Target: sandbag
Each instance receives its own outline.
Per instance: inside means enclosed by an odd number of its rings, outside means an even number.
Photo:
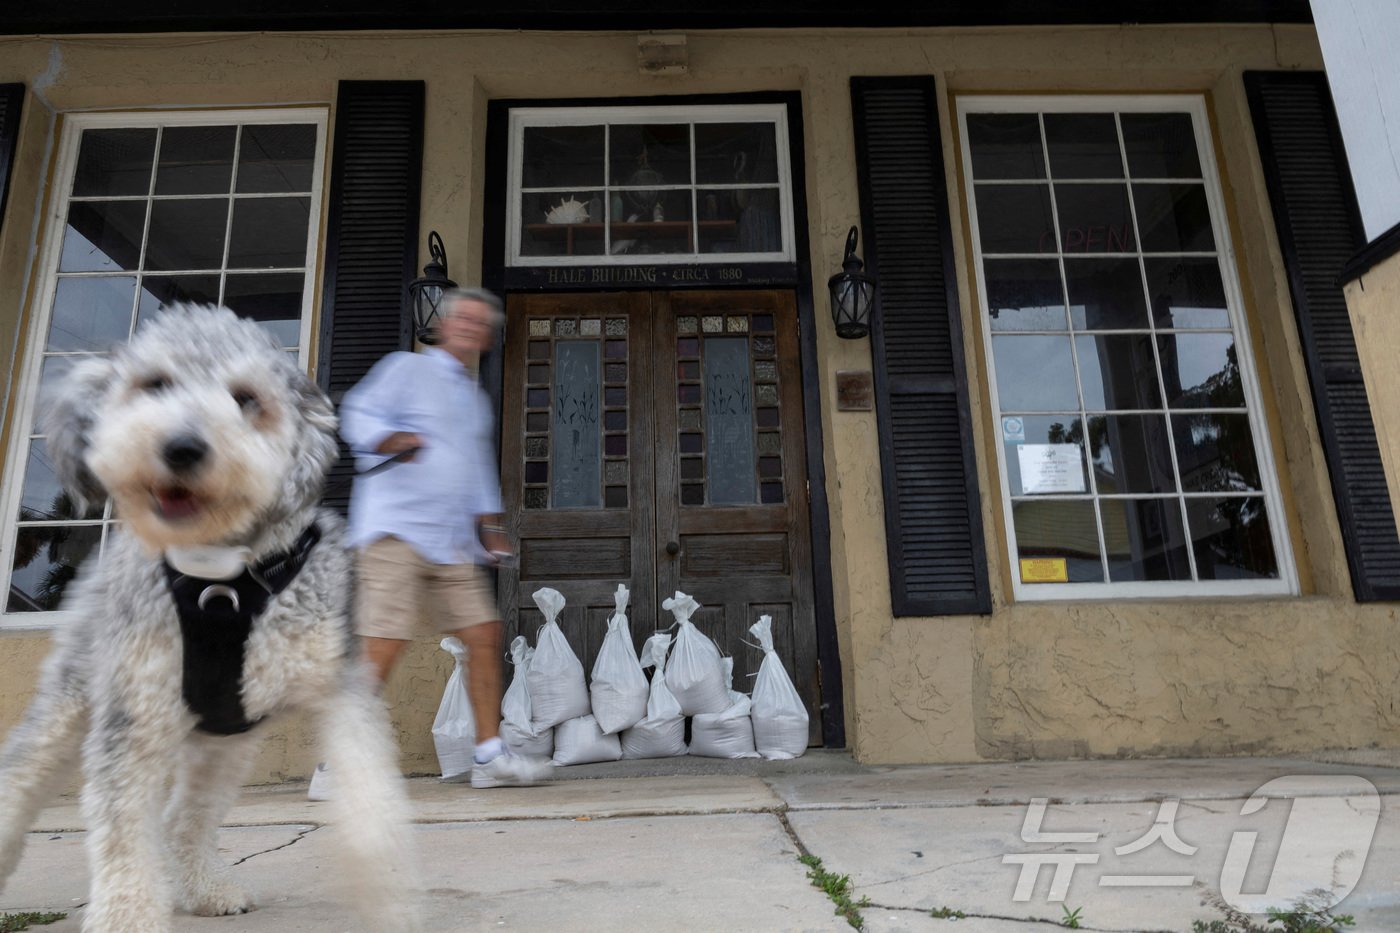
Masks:
[[[553,764],[560,766],[619,760],[621,753],[618,735],[603,735],[593,715],[589,714],[578,718],[567,720],[554,728],[554,745]]]
[[[531,730],[535,733],[568,720],[590,714],[589,694],[582,665],[558,625],[557,618],[565,603],[564,598],[557,590],[546,587],[533,592],[533,597],[546,619],[536,638],[535,652],[526,671],[531,707]]]
[[[619,583],[615,596],[615,613],[608,619],[608,629],[593,667],[590,688],[592,712],[603,734],[612,734],[634,725],[645,716],[649,691],[648,683],[635,651],[625,611],[630,591]]]
[[[474,763],[475,735],[475,722],[466,686],[464,667],[467,649],[457,637],[446,637],[440,643],[440,647],[452,655],[455,663],[444,689],[444,693],[432,727],[433,738],[442,776],[446,778],[469,771]]]
[[[535,732],[532,726],[531,704],[526,673],[534,653],[524,636],[518,636],[511,642],[510,657],[514,670],[511,682],[503,696],[501,711],[500,737],[512,752],[518,755],[549,758],[553,753],[553,729],[548,728]]]
[[[643,649],[642,667],[656,667],[651,680],[646,717],[633,727],[621,733],[622,758],[631,759],[667,757],[687,754],[684,737],[685,721],[679,704],[669,690],[665,676],[666,654],[672,637],[664,632],[649,637]]]
[[[756,749],[765,759],[795,759],[805,753],[808,741],[808,715],[804,704],[774,649],[771,628],[771,616],[763,615],[750,629],[765,654],[754,684],[751,713]]]
[[[672,611],[679,627],[671,657],[666,666],[667,687],[680,705],[683,715],[690,716],[703,713],[716,713],[728,708],[730,701],[723,680],[720,651],[713,641],[698,630],[690,620],[692,615],[701,608],[694,598],[679,591],[663,602],[663,608]]]
[[[725,685],[729,690],[731,705],[720,713],[698,714],[692,718],[689,754],[696,756],[722,758],[758,758],[750,713],[752,705],[751,700],[747,695],[732,690],[733,657],[726,657],[722,659]]]

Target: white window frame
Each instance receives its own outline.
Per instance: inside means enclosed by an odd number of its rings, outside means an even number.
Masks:
[[[786,105],[779,104],[606,107],[513,107],[509,116],[508,181],[505,257],[507,267],[634,265],[676,265],[795,262],[792,180]],[[772,123],[775,131],[782,251],[757,253],[604,254],[580,256],[522,256],[520,251],[522,186],[523,130],[528,127],[640,124],[697,124],[734,122]],[[693,136],[692,132],[690,183],[657,185],[658,190],[697,190]],[[610,155],[605,142],[603,183],[595,187],[603,192],[605,203],[612,188],[607,173]],[[773,189],[775,182],[711,185],[726,189]],[[529,192],[556,191],[562,193],[582,191],[583,187],[530,189]]]
[[[33,430],[40,376],[58,278],[58,269],[82,132],[94,128],[158,128],[178,126],[272,124],[314,124],[318,128],[310,196],[311,216],[308,224],[300,331],[297,350],[298,363],[305,371],[309,365],[313,312],[318,278],[328,113],[326,107],[288,107],[284,108],[65,114],[54,173],[56,187],[42,236],[37,271],[35,298],[21,344],[24,350],[12,398],[9,442],[0,501],[0,575],[4,600],[0,605],[0,630],[47,630],[69,621],[72,613],[62,610],[15,613],[7,611],[18,511]],[[102,534],[98,547],[104,548],[114,523],[110,514],[101,520]]]
[[[1269,580],[1137,581],[1089,583],[1025,583],[1021,581],[1005,447],[997,430],[989,442],[995,447],[1004,520],[1005,548],[1015,600],[1026,601],[1105,599],[1296,596],[1300,591],[1287,517],[1280,494],[1277,469],[1262,400],[1238,274],[1236,252],[1228,226],[1205,100],[1200,95],[1027,95],[1021,96],[959,95],[957,109],[964,187],[975,266],[973,273],[992,411],[998,425],[1001,415],[977,211],[967,121],[969,113],[1148,113],[1187,112],[1191,116],[1240,370],[1242,384],[1279,575]],[[1102,523],[1096,520],[1101,555],[1105,546]],[[1094,502],[1106,497],[1087,493],[1073,498]],[[1189,526],[1185,525],[1187,550],[1192,548]],[[1175,440],[1167,432],[1175,463]],[[1086,427],[1085,452],[1091,458]]]

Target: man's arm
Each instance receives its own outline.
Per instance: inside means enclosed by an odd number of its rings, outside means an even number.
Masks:
[[[414,361],[411,354],[395,353],[385,357],[354,387],[346,393],[340,409],[341,422],[340,431],[347,444],[357,456],[372,452],[392,455],[422,447],[422,438],[415,433],[399,430],[402,406],[407,392],[412,391],[410,367]],[[402,459],[414,459],[412,453]]]

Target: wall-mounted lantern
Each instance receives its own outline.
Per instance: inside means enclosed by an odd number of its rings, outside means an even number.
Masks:
[[[431,231],[428,237],[430,260],[424,267],[423,274],[408,286],[409,299],[416,327],[416,336],[420,342],[430,345],[437,342],[434,324],[438,317],[439,308],[444,292],[456,287],[456,283],[447,277],[447,261],[442,240],[436,231]]]
[[[870,315],[875,297],[877,284],[874,278],[861,272],[864,262],[854,254],[858,240],[858,228],[852,225],[847,238],[842,272],[831,277],[828,282],[830,294],[831,310],[838,336],[847,339],[856,339],[868,336],[870,329]]]

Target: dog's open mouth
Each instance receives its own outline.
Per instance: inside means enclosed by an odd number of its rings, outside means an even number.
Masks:
[[[153,497],[157,511],[166,521],[175,522],[189,521],[199,515],[203,508],[203,502],[187,487],[176,485],[153,489]]]

